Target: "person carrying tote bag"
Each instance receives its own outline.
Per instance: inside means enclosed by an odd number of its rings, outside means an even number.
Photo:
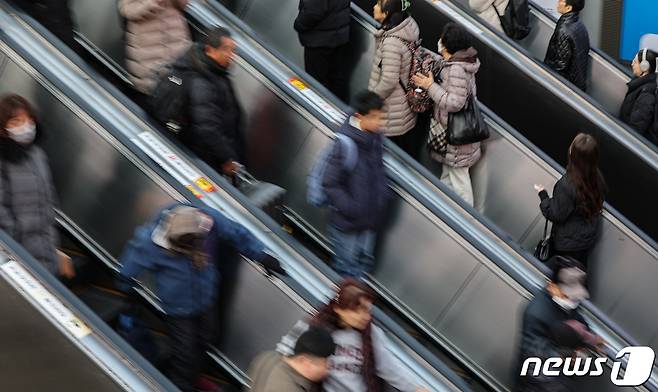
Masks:
[[[477,107],[475,76],[481,66],[476,51],[471,45],[470,37],[458,24],[450,23],[445,26],[438,44],[438,51],[442,58],[442,67],[437,73],[437,81],[431,73],[427,75],[417,74],[412,78],[418,86],[427,90],[434,103],[434,111],[428,142],[431,158],[443,164],[441,180],[470,205],[473,205],[474,199],[469,170],[481,157],[480,141],[488,137],[488,132]],[[466,126],[469,124],[478,124],[475,126]]]

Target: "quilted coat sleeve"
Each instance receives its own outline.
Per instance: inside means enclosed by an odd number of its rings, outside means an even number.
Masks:
[[[493,6],[493,0],[469,0],[469,5],[472,10],[479,14],[483,13],[485,11],[489,8]]]
[[[156,0],[119,0],[118,7],[121,15],[128,20],[137,21],[149,19],[155,16],[165,8]]]
[[[470,80],[464,68],[456,64],[449,66],[446,78],[442,84],[436,83],[432,84],[428,92],[430,96],[439,106],[440,112],[447,113],[459,112],[464,106],[468,97],[468,92]]]
[[[347,183],[347,174],[343,162],[343,155],[341,151],[341,143],[335,142],[332,150],[329,155],[326,169],[323,180],[323,185],[328,197],[330,206],[338,210],[342,214],[346,216],[355,216],[353,198],[350,194]]]
[[[400,70],[402,66],[402,58],[404,51],[408,49],[402,41],[393,37],[385,37],[382,43],[382,57],[381,64],[374,64],[375,67],[381,66],[381,76],[379,81],[370,89],[384,99],[388,98],[393,92],[400,82]]]
[[[552,49],[553,55],[546,59],[546,64],[555,71],[561,74],[565,74],[569,68],[572,61],[574,50],[573,44],[569,36],[564,32],[559,29],[556,33],[555,42]]]
[[[562,179],[556,183],[553,192],[553,197],[549,197],[547,192],[544,190],[539,195],[541,199],[540,208],[545,218],[555,223],[562,223],[566,221],[574,210],[576,206],[574,195],[572,195],[565,183],[566,180]]]

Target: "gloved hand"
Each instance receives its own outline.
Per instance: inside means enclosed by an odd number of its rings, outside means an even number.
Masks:
[[[282,267],[278,259],[273,256],[269,254],[265,254],[267,255],[262,259],[260,263],[266,270],[270,274],[273,272],[283,276],[287,276],[286,271]]]

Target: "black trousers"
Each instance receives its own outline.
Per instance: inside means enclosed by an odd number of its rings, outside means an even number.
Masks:
[[[433,112],[431,109],[418,114],[415,127],[404,134],[399,136],[390,137],[391,140],[410,156],[415,160],[419,160],[423,146],[424,146],[428,136],[431,118]]]
[[[195,391],[194,385],[200,373],[204,358],[205,346],[212,341],[216,323],[215,314],[211,309],[199,315],[190,317],[173,317],[169,316],[165,319],[170,334],[172,354],[167,375],[171,382],[184,392]]]
[[[322,84],[341,100],[347,102],[349,95],[349,80],[350,70],[347,61],[349,58],[349,45],[346,44],[335,48],[315,48],[305,47],[304,52],[305,70],[318,81]]]

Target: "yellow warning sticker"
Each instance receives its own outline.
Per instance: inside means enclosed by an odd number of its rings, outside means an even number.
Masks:
[[[189,184],[185,186],[185,187],[193,193],[195,197],[199,199],[203,198],[203,196],[193,185]]]
[[[202,177],[196,180],[195,183],[201,189],[205,192],[210,193],[214,192],[215,190],[214,186],[206,179]]]
[[[288,81],[295,87],[300,90],[303,90],[307,88],[307,87],[302,81],[297,78],[292,78]]]

